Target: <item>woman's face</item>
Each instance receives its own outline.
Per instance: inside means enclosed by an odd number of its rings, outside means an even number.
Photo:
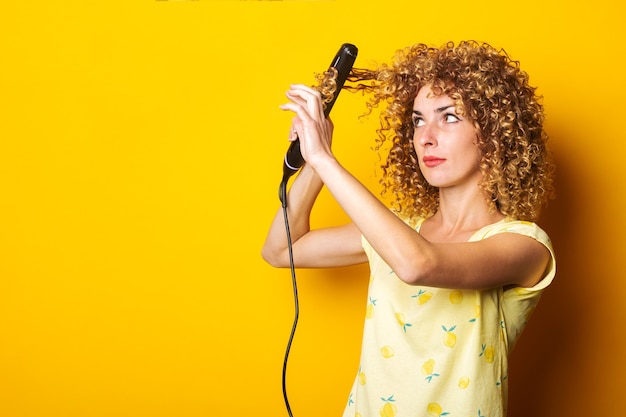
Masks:
[[[435,96],[432,92],[430,86],[424,86],[419,91],[414,101],[413,112],[414,133],[413,143],[418,159],[420,169],[425,178],[432,186],[440,188],[453,187],[478,184],[482,175],[479,169],[481,154],[477,146],[477,133],[475,127],[466,117],[457,115],[454,101],[446,95]]]

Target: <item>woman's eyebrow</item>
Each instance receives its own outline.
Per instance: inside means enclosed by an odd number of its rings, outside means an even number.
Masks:
[[[455,107],[454,104],[449,104],[451,105],[446,105],[435,109],[436,114],[437,113],[441,113],[444,112],[449,109]],[[422,114],[423,113],[418,110],[413,109],[413,114],[419,115],[421,116]]]

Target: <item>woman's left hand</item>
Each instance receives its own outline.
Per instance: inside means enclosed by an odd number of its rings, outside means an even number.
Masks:
[[[298,138],[300,142],[300,149],[304,160],[315,169],[316,163],[328,157],[334,158],[331,149],[333,126],[332,122],[325,117],[320,92],[312,88],[301,84],[291,85],[291,87],[286,94],[290,102],[280,106],[281,109],[294,112],[295,115],[292,121],[292,129],[289,137],[292,141]]]

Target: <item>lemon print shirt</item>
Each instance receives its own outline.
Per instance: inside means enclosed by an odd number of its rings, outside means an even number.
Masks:
[[[533,288],[522,288],[479,290],[457,290],[409,285],[401,281],[364,238],[363,245],[369,259],[371,271],[360,365],[343,416],[348,417],[422,417],[426,416],[501,417],[506,415],[507,391],[507,357],[525,326],[543,291],[552,282],[556,269],[552,246],[547,234],[534,223],[508,220],[503,220],[478,230],[469,240],[476,241],[501,233],[517,233],[531,237],[545,245],[550,251],[552,259],[543,279]]]

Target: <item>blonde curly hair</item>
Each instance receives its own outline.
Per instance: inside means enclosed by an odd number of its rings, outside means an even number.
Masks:
[[[554,194],[553,183],[554,164],[546,145],[548,137],[543,128],[544,114],[541,99],[530,85],[528,75],[519,68],[519,63],[510,59],[504,50],[497,50],[488,44],[464,40],[456,45],[452,41],[439,48],[418,44],[398,51],[391,65],[383,64],[375,70],[353,68],[345,89],[370,93],[373,97],[367,102],[368,112],[383,104],[376,149],[380,150],[385,143],[389,143],[389,152],[382,166],[383,175],[380,181],[383,188],[383,195],[390,192],[393,196],[392,209],[411,220],[432,216],[438,208],[438,189],[427,183],[420,170],[412,141],[414,132],[412,117],[413,102],[420,88],[428,84],[436,95],[448,95],[455,103],[456,112],[472,121],[478,133],[478,146],[482,155],[480,166],[482,174],[481,186],[492,209],[517,220],[536,221],[542,208]]]

